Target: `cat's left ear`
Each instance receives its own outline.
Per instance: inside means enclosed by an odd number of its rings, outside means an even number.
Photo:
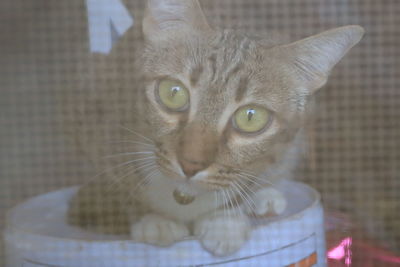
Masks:
[[[143,30],[146,40],[152,42],[157,42],[170,39],[173,39],[183,33],[203,32],[211,30],[203,13],[199,3],[197,0],[148,0],[148,4],[143,23]]]
[[[321,33],[293,43],[276,47],[277,51],[281,58],[285,58],[291,69],[299,76],[305,87],[309,89],[311,94],[321,87],[326,83],[330,71],[349,50],[360,41],[364,33],[364,29],[362,27],[355,25],[350,25],[329,30]]]

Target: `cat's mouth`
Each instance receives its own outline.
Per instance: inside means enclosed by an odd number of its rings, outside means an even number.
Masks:
[[[200,188],[196,188],[197,186],[192,183],[188,181],[180,183],[177,183],[176,188],[173,192],[173,196],[175,200],[178,204],[185,205],[187,205],[193,202],[202,192],[203,191],[198,189]]]
[[[175,200],[178,204],[185,205],[187,205],[191,203],[195,200],[196,196],[182,191],[178,189],[175,189],[173,193],[173,196]]]
[[[228,187],[228,185],[218,186],[214,184],[210,184],[206,182],[199,182],[188,181],[177,184],[176,188],[173,192],[173,196],[176,202],[181,205],[187,205],[192,203],[195,199],[203,194],[205,194],[214,191],[218,191],[222,189],[220,188],[224,188]]]

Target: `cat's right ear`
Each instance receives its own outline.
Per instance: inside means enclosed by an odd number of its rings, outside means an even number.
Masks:
[[[178,35],[188,33],[209,31],[211,30],[203,13],[199,3],[197,0],[148,0],[148,4],[143,23],[143,30],[146,40],[153,43],[165,40],[172,39]]]

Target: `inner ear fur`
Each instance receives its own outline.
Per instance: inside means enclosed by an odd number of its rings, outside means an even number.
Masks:
[[[360,41],[364,33],[364,29],[356,24],[342,27],[335,28],[290,44],[276,47],[275,50],[280,57],[285,59],[292,70],[299,76],[305,87],[309,89],[311,94],[321,87],[326,83],[329,74],[332,69],[349,50]]]

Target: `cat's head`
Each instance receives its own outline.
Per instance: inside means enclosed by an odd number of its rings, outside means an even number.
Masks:
[[[167,176],[179,182],[188,183],[207,189],[215,189],[257,183],[253,177],[268,169],[281,165],[285,154],[293,143],[306,118],[309,101],[314,92],[326,83],[328,75],[332,68],[353,45],[360,41],[364,30],[358,26],[349,26],[338,28],[289,44],[275,45],[267,39],[253,39],[234,31],[226,30],[220,31],[212,29],[208,24],[198,2],[194,0],[150,0],[143,23],[143,30],[146,41],[146,48],[141,62],[146,82],[144,102],[145,107],[142,116],[147,117],[149,137],[157,144],[157,161],[161,171]]]

